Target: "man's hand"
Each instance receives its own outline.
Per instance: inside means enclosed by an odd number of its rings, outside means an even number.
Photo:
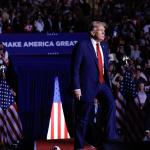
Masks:
[[[76,99],[80,100],[81,95],[82,97],[81,90],[79,89],[77,89],[73,91],[74,95]]]

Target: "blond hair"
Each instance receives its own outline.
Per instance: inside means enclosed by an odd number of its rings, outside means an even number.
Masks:
[[[89,26],[89,33],[91,36],[91,32],[96,30],[99,26],[103,26],[105,29],[107,26],[105,22],[97,21],[92,21],[90,25]]]

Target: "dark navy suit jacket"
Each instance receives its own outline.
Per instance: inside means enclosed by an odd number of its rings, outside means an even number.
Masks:
[[[72,90],[79,89],[81,89],[82,95],[81,100],[86,101],[93,101],[98,91],[100,85],[98,79],[99,72],[98,69],[98,63],[95,51],[90,38],[88,40],[84,41],[81,42],[76,45],[73,51],[72,57],[73,55],[71,67],[72,71],[71,75],[72,79]],[[104,57],[104,77],[105,81],[109,86],[108,67],[108,46],[106,43],[102,42],[101,45]]]

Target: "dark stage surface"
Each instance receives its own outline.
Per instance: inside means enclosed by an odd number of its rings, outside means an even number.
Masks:
[[[55,146],[59,146],[60,148],[60,150],[73,150],[73,143],[74,143],[73,139],[67,140],[69,139],[64,140],[65,139],[61,140],[39,140],[34,143],[34,145],[30,145],[29,143],[25,143],[23,142],[17,147],[0,147],[0,150],[52,150],[52,147]],[[136,143],[128,142],[130,143],[116,142],[105,142],[107,143],[103,143],[103,145],[99,147],[95,148],[92,146],[88,144],[86,144],[84,149],[82,150],[150,150],[150,142],[140,142]]]
[[[100,147],[93,147],[92,145],[86,144],[84,148],[84,150],[149,150],[150,148],[150,143],[143,142],[139,143],[131,143],[115,142],[105,142],[107,143],[103,143]],[[74,145],[74,141],[72,139],[70,140],[51,140],[43,141],[41,140],[36,142],[35,147],[37,147],[33,150],[52,150],[52,147],[56,145],[60,147],[61,150],[74,150],[73,145]]]

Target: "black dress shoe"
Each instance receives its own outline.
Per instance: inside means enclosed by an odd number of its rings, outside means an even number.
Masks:
[[[104,145],[105,144],[103,144],[99,145],[96,149],[97,150],[105,150]]]
[[[117,138],[113,138],[115,139],[107,139],[106,142],[113,143],[121,142],[121,139]]]

